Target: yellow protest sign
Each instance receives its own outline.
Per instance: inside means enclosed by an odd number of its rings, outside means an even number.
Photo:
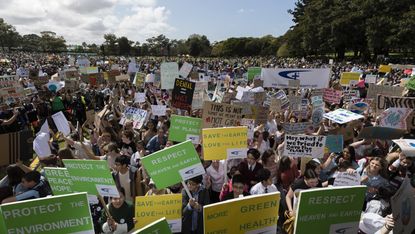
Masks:
[[[352,72],[344,72],[341,74],[340,83],[343,86],[349,86],[350,82],[353,81],[357,83],[359,81],[360,73]]]
[[[137,196],[135,206],[135,217],[137,222],[134,229],[139,229],[144,227],[149,224],[163,217],[166,218],[170,226],[172,232],[181,232],[182,202],[182,194],[167,194],[169,195],[145,196]]]
[[[391,71],[392,67],[389,65],[380,65],[379,68],[379,72],[386,73],[392,72]]]
[[[278,191],[273,193],[269,193],[230,200],[223,202],[213,204],[204,206],[204,233],[208,234],[219,233],[230,233],[234,234],[245,233],[275,233],[277,229],[278,211],[279,210],[280,194]]]
[[[203,145],[203,155],[205,160],[220,160],[228,158],[245,158],[247,155],[247,135],[248,131],[246,125],[241,127],[217,128],[210,128],[202,129]]]

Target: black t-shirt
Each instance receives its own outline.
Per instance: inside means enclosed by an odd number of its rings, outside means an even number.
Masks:
[[[129,144],[123,143],[122,144],[121,148],[123,151],[127,151],[129,154],[130,155],[131,155],[137,151],[136,146],[134,142],[130,142]]]
[[[295,192],[297,190],[303,190],[312,188],[308,186],[305,182],[304,178],[299,178],[301,179],[297,179],[291,186],[292,190]],[[322,187],[322,184],[320,180],[319,181],[316,187]]]

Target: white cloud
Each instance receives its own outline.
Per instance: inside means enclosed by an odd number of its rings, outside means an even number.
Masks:
[[[129,40],[143,42],[146,38],[168,32],[170,32],[175,29],[167,23],[170,12],[163,6],[158,6],[156,0],[62,0],[58,1],[54,0],[34,0],[30,1],[24,0],[0,0],[0,15],[6,22],[15,26],[17,31],[22,35],[32,33],[38,34],[42,31],[52,31],[64,37],[69,45],[73,43],[79,44],[84,41],[88,43],[102,43],[104,33],[114,33],[118,36],[127,36]]]

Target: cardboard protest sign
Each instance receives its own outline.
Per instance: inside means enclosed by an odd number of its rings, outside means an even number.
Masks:
[[[232,126],[238,126],[242,117],[242,107],[234,105],[221,103],[210,102],[206,101],[208,102],[204,102],[202,117],[203,125],[202,123],[203,128],[221,127]]]
[[[391,199],[391,203],[393,218],[395,219],[393,233],[414,233],[415,229],[415,214],[414,216],[415,201],[414,190],[412,186],[409,178],[405,178],[399,189]]]
[[[203,154],[205,160],[216,160],[240,158],[246,158],[247,154],[247,127],[244,126],[240,127],[214,128],[208,128],[202,129],[203,147]]]
[[[323,117],[333,121],[337,123],[342,124],[355,120],[362,118],[364,118],[364,116],[352,112],[348,110],[342,109],[335,109],[337,110],[327,113],[324,114]]]
[[[359,139],[377,139],[386,140],[397,139],[404,135],[405,131],[406,130],[392,128],[376,126],[372,127],[366,127],[361,130],[358,136]]]
[[[241,126],[246,126],[247,128],[247,136],[249,140],[252,140],[254,136],[255,122],[255,120],[253,119],[247,119],[243,118],[241,121]]]
[[[185,62],[184,63],[181,67],[179,73],[179,75],[183,78],[187,78],[187,77],[191,71],[193,67],[193,65],[189,63]]]
[[[20,201],[2,205],[0,207],[1,220],[3,220],[3,224],[0,228],[0,233],[39,233],[43,234],[50,233],[62,234],[73,233],[80,233],[91,234],[95,233],[92,220],[88,201],[86,193],[76,193],[74,194],[57,196],[40,198],[32,200]]]
[[[178,78],[179,78],[178,65],[176,62],[165,62],[160,65],[161,74],[161,88],[166,90],[175,88],[174,87],[175,79]]]
[[[258,125],[265,124],[267,121],[268,116],[269,112],[269,108],[267,107],[254,105],[253,108],[253,110],[255,118],[255,124]]]
[[[318,69],[301,69],[297,68],[285,69],[277,68],[279,69],[267,68],[262,68],[261,73],[261,79],[264,80],[264,87],[281,88],[287,88],[289,80],[300,80],[300,88],[327,88],[329,84],[330,74],[330,69],[326,68]]]
[[[64,159],[63,162],[68,171],[70,176],[73,183],[72,189],[77,192],[86,192],[91,195],[99,195],[104,196],[119,197],[119,194],[110,171],[109,167],[107,162],[103,160],[88,160],[68,159]]]
[[[297,123],[283,123],[282,126],[284,130],[285,133],[290,134],[299,134],[304,133],[308,130],[313,130],[313,123],[309,122],[301,122]]]
[[[342,172],[338,172],[335,178],[333,185],[334,187],[343,186],[356,186],[361,184],[361,177],[359,173],[355,171],[354,173]]]
[[[326,148],[327,148],[329,153],[334,152],[342,152],[343,150],[343,143],[344,143],[343,139],[343,135],[330,135],[326,136]]]
[[[115,76],[115,81],[119,82],[122,81],[128,81],[130,80],[130,76],[127,74],[120,74],[122,75]]]
[[[247,197],[233,199],[218,203],[203,206],[204,220],[204,233],[230,233],[234,234],[253,233],[275,233],[277,228],[278,212],[280,201],[280,195],[279,192],[269,193],[259,195],[245,196]]]
[[[186,110],[190,112],[191,109],[193,96],[195,88],[195,83],[193,82],[188,81],[180,79],[176,79],[174,83],[174,88],[173,88],[171,105],[174,107],[184,110]]]
[[[195,83],[195,90],[193,94],[192,107],[193,110],[198,109],[202,109],[203,107],[203,102],[208,99],[208,97],[206,93],[206,91],[208,88],[208,82],[204,81],[200,81]]]
[[[394,86],[379,85],[373,84],[369,84],[369,87],[366,98],[369,98],[376,99],[379,94],[387,96],[402,96],[403,90],[404,92],[404,87]]]
[[[324,150],[325,146],[326,138],[325,136],[319,136],[297,135],[293,135],[285,134],[285,141],[283,155],[287,156],[298,157],[302,157],[307,156],[315,158],[322,158],[324,154]]]
[[[254,88],[257,87],[263,87],[264,80],[263,82],[263,80],[255,79],[253,82]]]
[[[65,168],[60,168],[44,167],[44,171],[46,175],[46,177],[54,195],[58,195],[69,194],[73,193],[73,188],[72,190],[73,184],[70,175],[67,169]]]
[[[349,86],[350,82],[353,81],[359,81],[360,75],[360,73],[354,72],[344,72],[341,74],[340,83],[343,86]]]
[[[24,93],[23,86],[19,83],[19,79],[18,76],[0,76],[0,97],[2,97],[5,99],[15,99],[22,98],[24,97]]]
[[[166,105],[151,105],[151,110],[153,115],[156,116],[165,116],[166,114]]]
[[[378,95],[376,105],[376,112],[379,113],[389,108],[406,108],[414,110],[415,108],[415,98],[403,97],[395,97],[382,95]],[[415,116],[413,113],[408,119],[408,124],[409,122],[408,128],[411,129],[415,127]]]
[[[43,77],[35,76],[37,77],[33,77],[29,78],[33,81],[33,83],[36,88],[40,88],[48,83],[49,81],[48,77]],[[1,86],[1,81],[0,83]],[[1,76],[0,79],[1,80]]]
[[[187,141],[156,152],[141,159],[142,163],[150,176],[154,181],[158,189],[161,189],[185,180],[204,174],[205,171],[197,153],[191,141]]]
[[[407,129],[407,119],[412,112],[413,110],[406,108],[388,108],[387,110],[381,113],[380,118],[379,126],[392,128],[401,129]]]
[[[261,75],[261,67],[249,67],[248,70],[247,75],[248,81],[253,81],[256,77],[260,77]]]
[[[147,225],[141,229],[140,229],[136,231],[132,232],[132,234],[154,234],[159,233],[166,234],[170,234],[172,233],[170,229],[169,225],[165,217],[162,218]]]
[[[413,139],[397,139],[392,141],[397,144],[405,155],[408,157],[414,157],[415,155],[415,140]]]
[[[289,95],[288,97],[289,101],[289,105],[292,111],[293,110],[297,111],[301,110],[302,104],[302,97],[300,96],[295,96]]]
[[[132,121],[133,123],[133,127],[136,129],[141,129],[142,125],[143,126],[147,119],[147,116],[148,112],[144,110],[136,108],[131,107],[127,106],[129,107],[126,107],[122,116],[120,120],[119,124],[123,125],[127,122],[125,121]]]
[[[168,139],[172,141],[182,142],[187,140],[191,140],[193,144],[199,144],[200,142],[201,126],[202,120],[198,118],[186,117],[184,116],[172,115],[170,120],[170,124],[169,133]]]
[[[366,186],[355,186],[351,187],[324,188],[311,190],[304,190],[300,192],[296,213],[294,233],[300,234],[307,233],[336,233],[353,234],[358,233],[359,227],[359,222],[361,215],[366,190]]]
[[[392,67],[389,65],[380,65],[379,68],[379,72],[386,73],[392,72],[391,71]]]
[[[135,199],[135,217],[137,221],[134,227],[139,229],[161,218],[165,217],[170,227],[171,232],[176,233],[181,232],[182,224],[181,220],[182,216],[182,194],[166,194],[168,195],[148,196],[137,196]]]
[[[324,88],[323,100],[326,102],[333,104],[340,104],[341,97],[343,92],[341,90],[337,90],[330,88],[326,88],[325,90]]]
[[[278,112],[281,111],[282,107],[282,103],[280,99],[272,98],[270,104],[270,111]]]

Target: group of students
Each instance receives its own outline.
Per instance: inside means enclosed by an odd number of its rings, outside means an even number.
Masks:
[[[132,230],[135,222],[133,205],[137,196],[150,196],[177,193],[182,193],[182,233],[203,233],[203,206],[240,197],[280,191],[281,196],[278,225],[278,232],[284,233],[283,225],[287,218],[295,216],[296,206],[294,196],[300,190],[332,186],[339,172],[356,173],[361,174],[361,184],[366,185],[367,189],[360,227],[361,233],[390,233],[394,224],[391,208],[390,198],[398,189],[404,178],[412,178],[412,186],[415,187],[414,176],[415,170],[414,155],[405,155],[398,147],[387,140],[354,139],[343,143],[345,147],[342,152],[328,153],[321,158],[315,158],[305,163],[305,170],[300,170],[302,158],[284,156],[284,130],[281,124],[291,122],[303,122],[308,120],[295,117],[290,110],[279,112],[269,112],[267,123],[256,126],[253,139],[247,142],[248,151],[246,159],[236,159],[224,161],[203,161],[202,144],[194,144],[207,172],[202,176],[198,176],[185,181],[192,196],[190,199],[181,183],[165,188],[158,188],[149,176],[141,163],[141,159],[153,153],[176,144],[168,139],[171,114],[180,114],[201,118],[201,111],[185,112],[169,107],[165,116],[151,116],[141,129],[135,129],[132,122],[127,121],[123,126],[119,124],[123,109],[130,105],[146,110],[150,110],[150,105],[160,103],[170,104],[168,92],[154,93],[151,84],[145,84],[146,103],[129,103],[137,89],[129,82],[97,88],[91,87],[76,93],[75,104],[71,97],[73,93],[64,91],[56,93],[47,100],[37,97],[32,109],[37,115],[34,121],[28,121],[22,126],[37,131],[48,118],[52,139],[50,145],[53,155],[40,161],[41,167],[65,167],[61,159],[77,159],[106,160],[120,194],[120,198],[107,198],[109,217],[100,203],[91,205],[95,231],[107,233],[125,233]],[[21,162],[6,167],[7,176],[0,183],[0,202],[6,203],[48,196],[53,194],[42,170],[29,168]],[[71,122],[72,133],[68,136],[58,133],[49,115],[63,110]],[[325,119],[316,130],[306,134],[317,135],[328,135],[334,128],[345,127]],[[360,131],[366,127],[376,125],[376,116],[366,115],[364,120],[353,121],[353,130],[356,137]],[[104,109],[108,110],[101,117],[99,127],[87,121],[85,112],[89,109],[98,110]],[[13,111],[13,115],[4,118],[0,117],[0,125],[7,126],[18,123],[21,114],[16,107]],[[404,138],[413,138],[413,132],[408,131]],[[340,106],[330,105],[326,111],[334,110]],[[213,63],[211,67],[223,66],[223,63]],[[300,95],[307,96],[307,91],[303,92],[298,91]],[[237,83],[226,89],[236,89]],[[74,127],[78,121],[82,128]],[[3,102],[3,110],[9,108]],[[47,103],[44,108],[38,103]],[[142,66],[143,71],[150,66]],[[15,103],[18,107],[24,103]],[[395,82],[392,74],[391,82]]]

